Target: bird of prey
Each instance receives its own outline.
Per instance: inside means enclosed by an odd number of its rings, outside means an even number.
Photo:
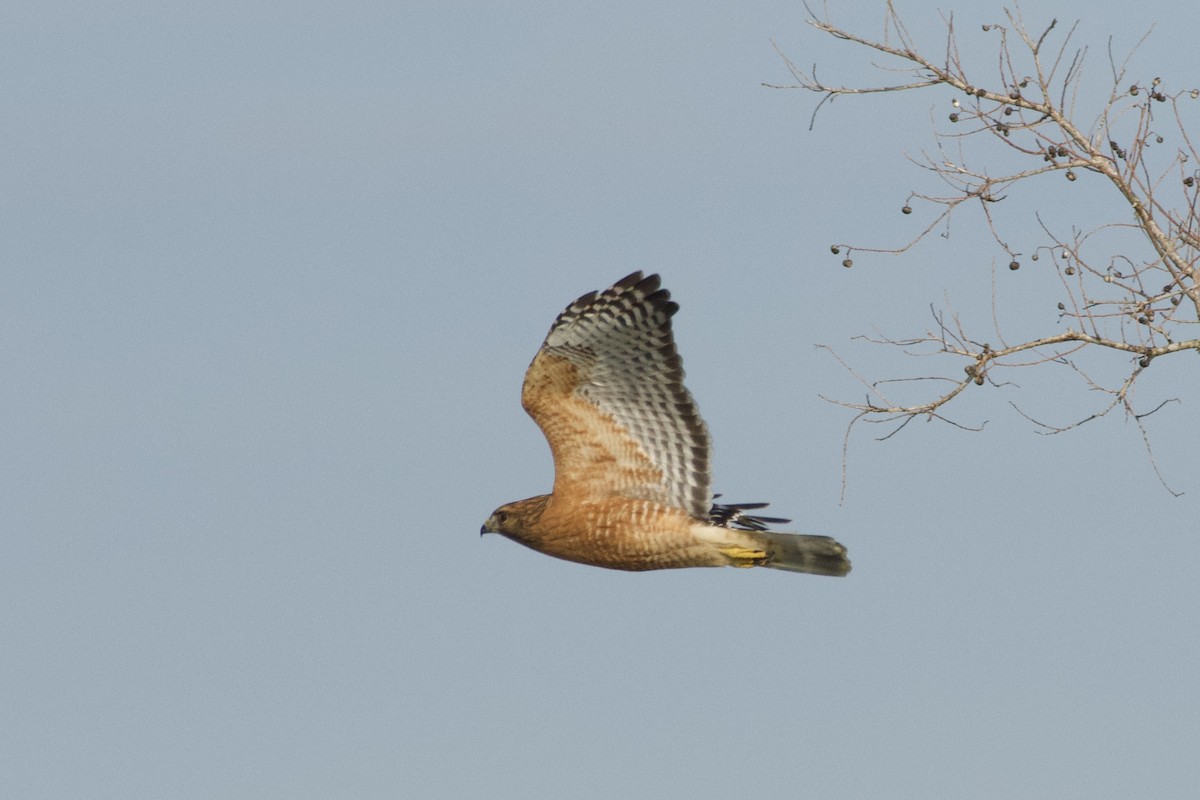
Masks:
[[[768,531],[768,524],[789,521],[748,514],[767,504],[715,504],[711,488],[711,450],[709,432],[683,382],[684,372],[673,338],[671,319],[678,309],[656,275],[644,276],[639,270],[606,290],[583,295],[559,315],[525,374],[521,404],[546,435],[556,469],[551,493],[500,505],[482,526],[481,533],[495,532],[545,554],[588,565],[629,571],[718,566],[758,567],[842,577],[851,570],[845,547],[830,537]]]

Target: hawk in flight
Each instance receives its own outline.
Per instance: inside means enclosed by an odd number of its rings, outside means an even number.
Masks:
[[[851,570],[845,548],[831,537],[771,532],[766,526],[788,520],[747,514],[767,504],[714,504],[711,489],[711,448],[708,430],[683,380],[682,362],[673,340],[671,318],[678,308],[656,274],[645,277],[639,270],[602,292],[583,295],[560,314],[528,369],[523,383],[522,404],[547,438],[556,468],[552,493],[501,505],[487,520],[480,533],[495,532],[547,555],[600,567],[636,571],[684,567],[755,566],[833,576],[845,575]]]

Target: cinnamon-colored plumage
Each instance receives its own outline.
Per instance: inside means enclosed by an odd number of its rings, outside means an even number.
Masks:
[[[672,338],[671,317],[678,309],[656,276],[634,272],[605,291],[583,295],[560,314],[526,373],[521,403],[546,435],[556,467],[552,493],[505,504],[490,516],[480,532],[496,532],[547,555],[622,571],[708,566],[757,566],[827,575],[844,575],[851,569],[844,547],[830,537],[769,532],[766,525],[787,520],[745,514],[766,504],[712,504],[710,435],[683,380],[682,363]]]

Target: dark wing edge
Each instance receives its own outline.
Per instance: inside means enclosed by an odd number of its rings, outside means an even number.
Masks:
[[[714,502],[708,514],[708,521],[715,526],[739,530],[762,531],[769,531],[769,526],[789,523],[791,519],[747,514],[743,512],[755,510],[767,507],[769,503],[764,502],[733,504],[722,504]],[[722,495],[717,494],[713,496],[714,501]]]

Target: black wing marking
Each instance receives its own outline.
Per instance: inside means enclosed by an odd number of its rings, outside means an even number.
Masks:
[[[709,511],[708,518],[710,523],[717,526],[741,530],[765,531],[773,524],[787,524],[791,519],[745,514],[744,512],[768,507],[769,503],[759,502],[757,503],[727,504],[714,503]],[[722,495],[716,494],[713,497],[714,501]]]

